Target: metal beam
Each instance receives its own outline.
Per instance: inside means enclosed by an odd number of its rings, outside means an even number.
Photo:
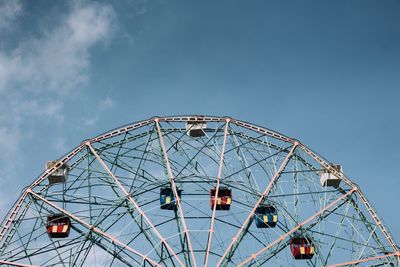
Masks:
[[[158,237],[160,240],[170,252],[177,261],[178,262],[180,266],[184,267],[184,265],[167,241],[160,233],[153,224],[142,209],[140,207],[138,203],[132,198],[130,194],[124,187],[119,180],[111,171],[105,163],[100,157],[92,146],[90,142],[86,142],[86,144],[91,151],[92,153],[97,159],[104,169],[114,181],[116,184],[124,194],[124,198],[125,196],[129,202],[130,202],[143,218],[146,223]]]
[[[104,237],[113,243],[118,245],[139,256],[145,261],[147,261],[156,266],[161,266],[155,261],[149,258],[149,257],[142,253],[129,246],[113,236],[104,232],[100,229],[99,228],[84,221],[83,220],[62,208],[47,200],[34,192],[30,189],[27,189],[27,193],[32,195],[38,199],[39,199],[48,205],[69,217],[85,227],[90,230]]]
[[[239,230],[226,250],[217,265],[220,266],[225,260],[228,254],[232,254],[231,251],[235,251],[241,240],[243,236],[243,231],[249,227],[249,223],[251,223],[255,212],[257,208],[266,197],[276,183],[285,167],[286,167],[295,150],[298,145],[298,142],[295,142],[291,149],[285,158],[278,170],[274,175],[266,188],[257,201]]]
[[[207,267],[208,263],[211,245],[212,241],[212,237],[214,230],[214,225],[216,213],[217,199],[219,191],[221,175],[222,175],[222,168],[223,166],[225,149],[229,126],[230,119],[228,118],[227,117],[226,121],[222,146],[217,177],[217,183],[214,198],[214,202],[211,220],[210,225],[206,251],[204,262],[204,266]]]
[[[175,200],[177,204],[181,222],[183,227],[184,234],[186,237],[188,245],[188,247],[194,266],[197,267],[197,265],[194,252],[193,253],[193,248],[186,222],[184,216],[184,214],[181,203],[181,199],[180,199],[175,181],[175,178],[172,171],[169,159],[161,131],[159,121],[158,119],[155,119],[156,126],[159,138],[159,140],[162,150],[163,156],[165,160],[166,165],[168,174],[170,178],[170,180],[175,198]]]
[[[268,245],[257,252],[253,254],[248,258],[242,262],[238,264],[238,267],[243,266],[247,263],[248,263],[254,260],[260,255],[267,250],[286,239],[288,237],[302,227],[313,220],[314,219],[322,214],[327,210],[335,205],[340,201],[353,193],[358,190],[355,186],[354,188],[344,195],[340,197],[307,219],[293,228],[289,231]]]
[[[0,265],[6,264],[12,266],[28,267],[39,267],[36,265],[23,264],[12,262],[0,260]]]
[[[385,255],[383,255],[367,258],[362,259],[358,260],[341,263],[325,266],[328,267],[338,267],[342,266],[353,265],[370,261],[387,258],[392,257],[400,257],[400,251],[397,251],[397,252]]]

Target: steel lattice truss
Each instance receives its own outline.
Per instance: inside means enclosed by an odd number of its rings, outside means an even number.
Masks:
[[[48,169],[24,191],[4,220],[0,234],[0,264],[20,266],[312,266],[400,266],[400,251],[388,231],[356,184],[352,182],[318,155],[296,140],[267,129],[230,118],[199,116],[153,118],[123,127],[86,141],[58,161],[56,165]],[[289,247],[290,239],[299,233],[307,235],[315,245],[315,255],[309,260],[295,260]],[[66,238],[51,238],[46,231],[46,217],[60,213],[71,219],[70,235]],[[279,218],[275,228],[257,228],[253,220],[257,207],[268,202],[275,205]],[[217,210],[216,204],[210,205],[210,188],[229,188],[233,194],[230,210]],[[160,188],[170,188],[177,203],[176,208],[171,210],[160,209]],[[49,185],[48,176],[66,164],[70,167],[67,182]],[[321,186],[320,173],[325,170],[340,178],[339,187]],[[188,134],[187,122],[207,123],[203,136],[193,137]]]

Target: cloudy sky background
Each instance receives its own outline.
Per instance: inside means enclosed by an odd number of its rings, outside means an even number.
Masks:
[[[50,1],[0,0],[0,217],[3,218],[24,187],[30,184],[43,170],[46,160],[59,158],[84,140],[121,125],[158,115],[201,114],[229,116],[268,127],[298,139],[331,161],[342,164],[346,175],[359,184],[399,243],[400,239],[399,215],[398,211],[400,179],[399,167],[400,104],[400,1],[345,0],[337,1],[208,1],[124,0],[111,2],[103,1]]]

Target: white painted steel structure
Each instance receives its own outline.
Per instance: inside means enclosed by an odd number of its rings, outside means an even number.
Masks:
[[[387,229],[358,186],[330,163],[297,140],[268,129],[232,118],[193,115],[186,116],[156,117],[119,128],[85,141],[51,166],[25,189],[3,221],[0,232],[0,265],[17,266],[312,266],[400,266],[400,250]],[[46,218],[56,214],[69,217],[72,223],[69,236],[65,238],[51,238],[46,231]],[[315,254],[310,260],[295,260],[289,248],[290,239],[304,235],[315,243]],[[266,204],[275,206],[279,219],[275,227],[257,228],[254,222],[257,208]],[[232,200],[229,210],[217,210],[217,201],[210,202],[210,198],[217,199],[220,188],[232,190]],[[160,209],[160,188],[170,188],[173,195],[175,209]],[[48,179],[67,167],[63,179]],[[325,181],[330,177],[341,180],[332,187]],[[211,188],[215,188],[214,195],[210,196]],[[322,183],[321,172],[325,175]]]

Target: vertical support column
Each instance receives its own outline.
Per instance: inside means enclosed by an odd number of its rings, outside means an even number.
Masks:
[[[170,178],[170,180],[177,205],[184,233],[186,237],[188,243],[188,247],[192,260],[193,266],[197,267],[197,265],[190,236],[184,216],[184,214],[181,203],[181,199],[180,199],[175,181],[175,178],[172,171],[167,152],[164,142],[158,118],[156,118],[155,121],[160,143],[165,161],[166,163],[167,171]]]
[[[224,132],[223,143],[222,145],[220,158],[217,177],[217,183],[214,198],[214,200],[216,200],[218,196],[220,184],[221,174],[222,176],[222,170],[224,159],[225,148],[227,139],[228,132],[230,119],[228,118],[227,117]],[[205,253],[204,266],[206,267],[208,264],[209,257],[212,240],[212,236],[214,231],[214,226],[216,211],[217,201],[214,201],[213,209],[212,214],[207,243],[206,254]]]

